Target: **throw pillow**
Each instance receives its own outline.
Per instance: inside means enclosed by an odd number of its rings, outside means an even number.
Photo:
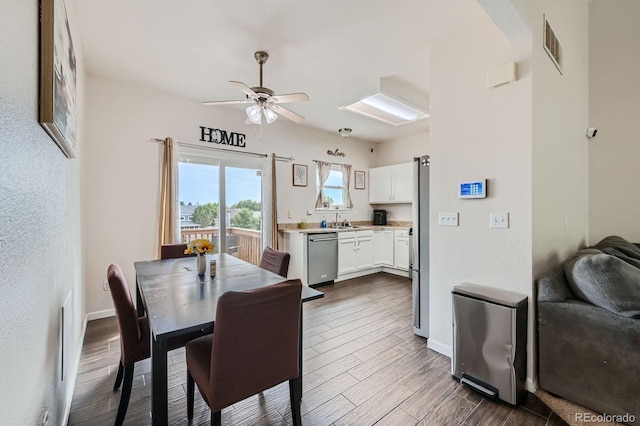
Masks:
[[[617,250],[627,256],[636,259],[640,260],[640,248],[634,244],[618,236],[608,236],[596,244],[594,248],[602,250],[606,248],[612,248]]]
[[[640,269],[633,266],[614,256],[604,253],[592,253],[583,254],[567,262],[565,266],[565,270],[571,289],[578,298],[597,306],[627,317],[640,318]]]
[[[637,268],[640,268],[640,258],[631,257],[627,255],[621,251],[615,248],[611,247],[606,247],[601,249],[602,252],[612,255],[616,257]]]

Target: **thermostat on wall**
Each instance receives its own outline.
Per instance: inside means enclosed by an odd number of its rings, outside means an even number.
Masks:
[[[462,182],[458,185],[458,198],[486,198],[486,179],[472,181]]]

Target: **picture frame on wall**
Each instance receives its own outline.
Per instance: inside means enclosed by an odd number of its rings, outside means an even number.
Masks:
[[[293,186],[297,186],[306,187],[308,184],[308,179],[307,172],[308,170],[306,165],[297,164],[293,164],[292,174],[293,176]]]
[[[41,8],[40,97],[40,101],[39,122],[68,158],[74,158],[76,149],[76,61],[69,23],[67,17],[64,0],[41,0]]]
[[[354,188],[362,190],[365,189],[366,175],[365,171],[354,171]]]

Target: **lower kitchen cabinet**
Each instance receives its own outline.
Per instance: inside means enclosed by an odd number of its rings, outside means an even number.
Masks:
[[[410,260],[410,237],[408,231],[404,230],[394,230],[394,267],[398,269],[409,270]]]
[[[358,231],[342,232],[338,234],[338,276],[363,270],[368,270],[373,268],[373,231],[367,230],[363,231]]]
[[[373,267],[383,266],[394,267],[394,230],[375,230],[373,236]]]

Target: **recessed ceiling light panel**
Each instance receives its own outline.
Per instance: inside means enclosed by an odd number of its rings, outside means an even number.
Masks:
[[[428,113],[400,100],[380,91],[378,91],[353,103],[344,106],[340,108],[374,119],[396,126],[407,124],[429,117]]]

